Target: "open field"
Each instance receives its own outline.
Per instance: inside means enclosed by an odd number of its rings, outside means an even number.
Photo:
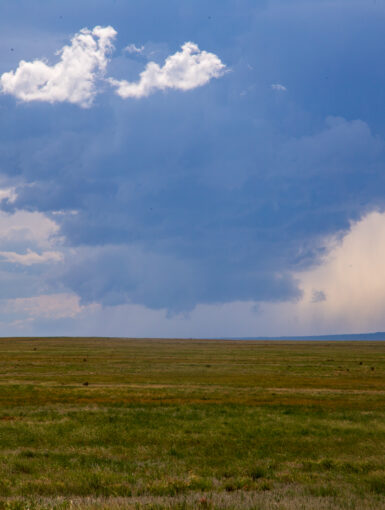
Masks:
[[[385,342],[299,342],[78,339],[0,339],[0,509],[100,509],[104,508],[247,509],[385,509]]]

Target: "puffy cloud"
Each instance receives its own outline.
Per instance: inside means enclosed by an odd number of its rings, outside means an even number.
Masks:
[[[15,263],[26,266],[30,266],[36,264],[40,264],[48,262],[58,262],[63,260],[63,254],[59,252],[53,251],[47,251],[40,254],[36,253],[29,249],[28,248],[26,254],[20,254],[15,252],[7,251],[0,251],[0,256],[8,262]]]
[[[163,66],[161,68],[156,62],[149,62],[144,70],[140,75],[140,80],[137,82],[129,82],[125,80],[117,80],[110,77],[109,82],[117,88],[116,93],[123,98],[133,97],[138,98],[145,97],[158,90],[172,89],[189,90],[206,84],[213,78],[217,78],[223,75],[225,71],[225,66],[221,61],[218,56],[212,53],[200,50],[198,46],[191,42],[186,42],[182,47],[182,51],[176,53],[167,57]]]
[[[15,190],[15,188],[2,188],[4,189],[0,189],[0,202],[4,202],[3,201],[12,203],[16,200],[17,196],[17,194]]]
[[[69,102],[85,107],[89,107],[97,93],[96,81],[104,77],[110,54],[113,48],[113,41],[117,33],[113,27],[96,26],[93,30],[84,28],[73,37],[69,46],[65,46],[57,53],[61,58],[55,65],[49,65],[46,61],[37,59],[30,62],[21,60],[16,70],[3,73],[0,77],[0,90],[6,94],[10,94],[23,101]],[[202,86],[212,79],[222,76],[226,67],[215,54],[200,50],[196,44],[188,42],[182,46],[182,50],[167,58],[162,68],[156,62],[149,62],[141,74],[139,82],[131,82],[109,78],[109,83],[117,88],[116,93],[123,98],[148,96],[156,90],[169,88],[187,90]],[[123,50],[129,53],[142,53],[145,48],[130,44]]]
[[[308,270],[297,275],[303,292],[303,297],[298,304],[298,311],[302,323],[308,325],[309,329],[321,331],[323,324],[335,331],[367,331],[379,329],[385,330],[385,267],[384,263],[385,255],[385,213],[372,212],[356,222],[352,222],[349,232],[341,239],[332,237],[327,243],[328,249],[320,264]],[[325,298],[314,302],[315,290]]]
[[[75,35],[71,41],[71,45],[65,46],[59,51],[60,61],[51,66],[42,60],[35,60],[31,62],[21,61],[16,71],[7,72],[1,75],[0,82],[2,92],[13,95],[23,101],[46,101],[51,103],[67,101],[85,107],[90,106],[96,93],[95,82],[97,78],[103,76],[108,60],[108,54],[113,49],[112,41],[117,33],[111,26],[103,27],[97,26],[91,31],[85,28]]]
[[[59,239],[58,233],[59,229],[59,225],[42,213],[38,212],[31,212],[23,210],[19,210],[13,213],[7,213],[0,210],[0,246],[4,247],[24,245],[35,246],[40,249],[51,248],[53,242],[57,242]]]

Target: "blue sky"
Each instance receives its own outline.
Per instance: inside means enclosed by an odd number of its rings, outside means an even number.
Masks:
[[[56,334],[93,334],[131,336],[246,336],[356,332],[384,329],[385,275],[385,144],[384,103],[385,1],[338,0],[276,1],[106,1],[2,0],[0,9],[0,324],[3,335]]]

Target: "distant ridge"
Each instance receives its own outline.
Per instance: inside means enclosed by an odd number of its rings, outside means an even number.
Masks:
[[[269,337],[265,336],[255,337],[232,337],[228,339],[235,340],[295,340],[312,341],[310,340],[319,341],[339,341],[357,340],[365,341],[363,340],[381,341],[385,341],[385,332],[376,332],[372,333],[348,334],[329,335],[307,336],[291,336]]]

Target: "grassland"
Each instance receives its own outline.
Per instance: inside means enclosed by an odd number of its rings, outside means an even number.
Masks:
[[[250,342],[179,340],[59,339],[0,339],[0,510],[45,509],[167,509],[373,509],[385,508],[385,342]]]

